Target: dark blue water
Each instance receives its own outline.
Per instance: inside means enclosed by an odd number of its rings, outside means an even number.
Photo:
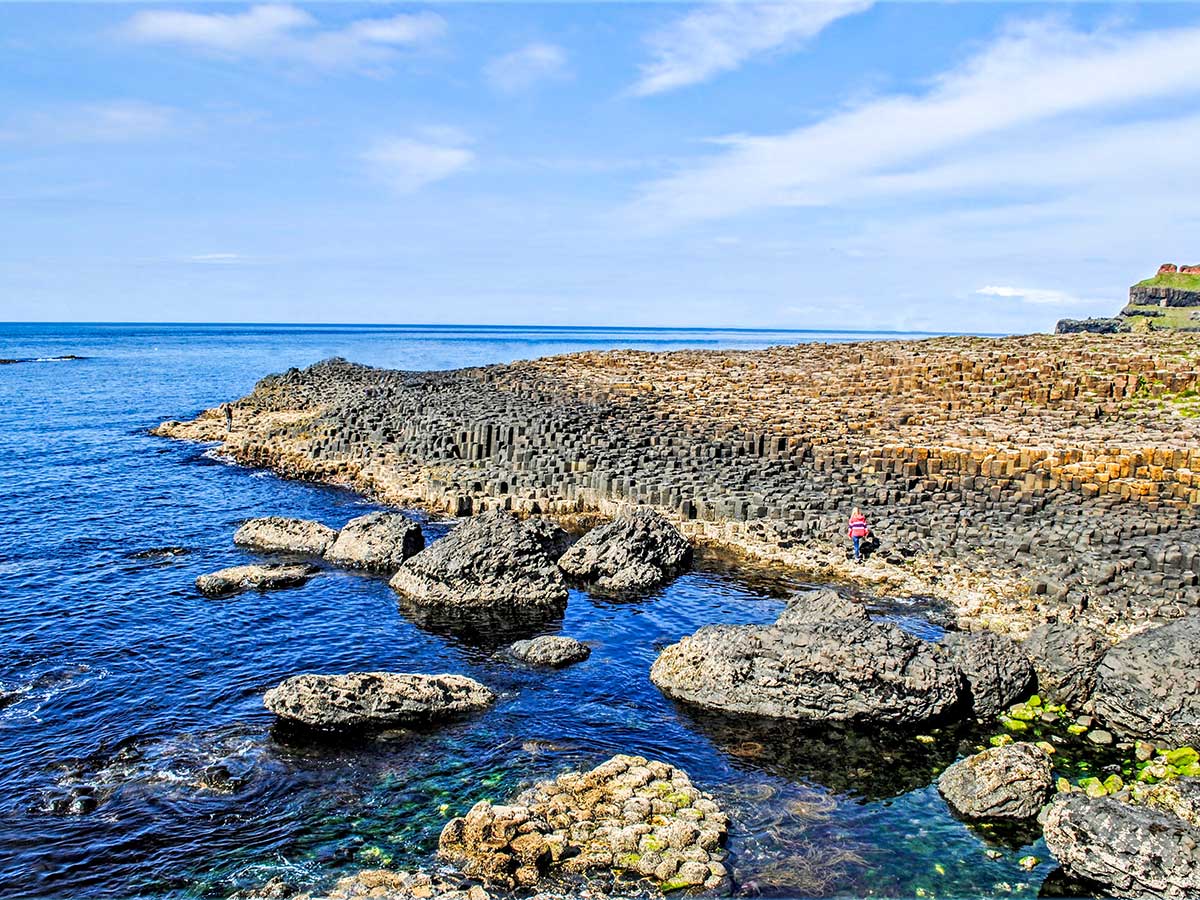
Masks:
[[[836,335],[755,332],[550,329],[0,325],[0,358],[36,360],[71,354],[85,359],[0,365],[0,528],[0,892],[7,898],[221,896],[280,874],[305,887],[362,866],[429,864],[443,822],[483,797],[503,801],[524,784],[625,751],[658,757],[683,767],[734,813],[731,866],[737,892],[778,896],[1035,894],[1048,865],[1027,873],[1016,864],[1026,841],[971,830],[950,817],[929,782],[964,747],[958,737],[939,736],[932,746],[911,739],[753,729],[742,722],[698,718],[663,698],[646,677],[657,649],[708,622],[768,622],[794,583],[784,574],[738,568],[712,559],[653,595],[621,604],[573,592],[564,618],[539,630],[569,633],[593,644],[589,661],[551,675],[515,667],[496,651],[529,629],[464,627],[405,614],[382,578],[330,570],[298,589],[213,602],[194,592],[196,575],[251,558],[231,545],[231,532],[246,517],[275,514],[316,518],[336,527],[374,506],[345,491],[289,482],[217,460],[206,448],[149,437],[146,428],[244,394],[261,375],[333,356],[408,369],[473,365],[592,348],[757,347]],[[485,714],[426,733],[391,733],[341,746],[299,745],[276,738],[261,693],[292,674],[375,669],[467,673],[496,689],[503,699]],[[917,610],[880,600],[881,612],[934,634]],[[179,554],[134,559],[134,553],[171,545]],[[429,522],[426,535],[436,539],[450,523]]]

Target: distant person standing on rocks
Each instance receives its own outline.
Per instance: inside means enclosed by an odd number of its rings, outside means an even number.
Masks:
[[[232,404],[227,403],[223,404],[225,421],[225,430],[228,434],[232,429],[233,419]]]
[[[853,545],[854,558],[857,563],[862,561],[862,550],[861,545],[863,540],[871,534],[865,516],[860,509],[856,507],[849,520],[848,533]]]

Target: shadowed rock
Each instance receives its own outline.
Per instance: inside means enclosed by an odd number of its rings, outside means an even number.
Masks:
[[[1032,664],[1021,646],[1008,637],[987,631],[973,633],[949,632],[941,644],[967,680],[969,698],[975,714],[980,719],[993,719],[1013,703],[1025,697],[1030,693],[1036,677]]]
[[[399,513],[375,512],[351,520],[341,529],[333,543],[325,553],[325,558],[335,565],[364,569],[376,572],[395,572],[407,558],[421,551],[425,545],[420,525]]]
[[[1038,626],[1031,631],[1023,646],[1033,665],[1037,675],[1038,690],[1045,699],[1074,708],[1080,707],[1090,698],[1095,685],[1096,666],[1110,645],[1102,635],[1085,627],[1068,623],[1052,623]]]
[[[659,513],[648,507],[640,507],[590,531],[576,542],[559,560],[559,566],[568,575],[602,592],[623,593],[648,589],[672,579],[690,564],[692,556],[691,545],[679,531]]]
[[[285,552],[306,554],[318,556],[323,555],[337,536],[337,531],[315,521],[271,516],[249,520],[235,532],[233,540],[236,545],[261,552]]]
[[[509,648],[509,652],[516,658],[530,665],[558,668],[587,659],[591,652],[590,647],[569,636],[549,636],[545,635],[528,640],[518,641]]]
[[[195,586],[201,593],[211,596],[227,596],[251,590],[264,591],[299,586],[307,582],[319,569],[309,564],[285,564],[267,565],[250,564],[222,569],[216,572],[202,575],[196,579]]]
[[[982,819],[1027,819],[1036,816],[1050,795],[1053,785],[1051,759],[1045,751],[1033,744],[1022,742],[989,749],[961,760],[945,770],[937,781],[939,791],[953,809],[964,817]]]
[[[420,723],[478,710],[490,705],[496,697],[491,690],[470,678],[458,675],[434,675],[370,672],[339,675],[303,674],[290,678],[264,694],[264,706],[283,719],[313,729],[352,730]]]

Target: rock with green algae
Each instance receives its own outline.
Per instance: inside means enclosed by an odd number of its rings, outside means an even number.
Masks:
[[[384,869],[366,869],[338,880],[329,890],[295,895],[294,900],[414,900],[489,900],[490,896],[486,889],[455,873],[439,872],[432,874]]]
[[[991,719],[1003,712],[1007,706],[1028,693],[1035,677],[1033,666],[1022,647],[1010,638],[990,631],[973,632],[951,632],[942,640],[942,645],[963,674],[967,683],[968,699],[976,718]]]

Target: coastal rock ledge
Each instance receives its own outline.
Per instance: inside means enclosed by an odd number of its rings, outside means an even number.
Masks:
[[[448,674],[433,675],[378,672],[356,672],[342,675],[302,674],[288,679],[264,694],[264,706],[282,719],[311,729],[330,730],[354,730],[389,727],[425,722],[484,709],[494,701],[495,695],[485,686],[465,676]]]

